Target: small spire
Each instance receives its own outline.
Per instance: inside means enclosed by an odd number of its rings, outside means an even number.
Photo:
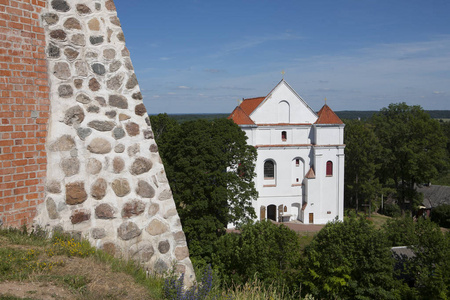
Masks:
[[[325,96],[324,102],[325,100],[325,106],[327,103],[327,98]]]
[[[284,80],[284,76],[285,72],[284,70],[281,71],[282,77],[283,81]]]

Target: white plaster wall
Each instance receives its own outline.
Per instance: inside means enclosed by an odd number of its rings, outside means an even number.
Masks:
[[[289,123],[313,123],[317,120],[317,116],[313,110],[303,101],[299,95],[295,93],[292,89],[286,82],[282,81],[250,116],[256,124],[272,124],[279,123],[279,103],[282,101],[286,101],[289,105],[290,112],[289,119]],[[283,112],[283,118],[286,118]]]
[[[258,155],[255,169],[257,174],[256,180],[256,187],[259,193],[259,197],[254,206],[259,220],[259,207],[263,205],[267,206],[271,204],[279,205],[282,204],[288,206],[288,213],[294,215],[291,219],[297,219],[298,215],[298,207],[301,207],[303,190],[302,183],[304,177],[309,168],[310,163],[309,158],[312,147],[292,147],[288,148],[278,147],[272,147],[270,148],[258,148]],[[271,158],[275,163],[275,181],[264,179],[264,162]],[[299,166],[295,166],[295,158],[301,159]],[[297,177],[293,177],[294,175],[298,176],[298,184],[296,180]],[[297,207],[291,207],[297,203]]]
[[[343,144],[343,133],[344,125],[315,125],[316,138],[315,143],[318,145],[334,145]]]
[[[247,141],[250,145],[250,140],[255,140],[255,143],[251,145],[292,145],[292,144],[299,145],[304,145],[311,144],[311,140],[313,139],[313,134],[312,125],[295,125],[291,126],[260,126],[253,130],[251,134],[246,130],[247,136],[252,137]],[[282,132],[285,131],[287,135],[287,137],[285,141],[282,140]]]

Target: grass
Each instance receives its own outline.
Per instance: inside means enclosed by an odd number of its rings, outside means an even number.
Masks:
[[[376,229],[380,229],[384,223],[385,224],[389,219],[393,219],[392,218],[387,216],[376,213],[372,213],[372,214],[371,218],[368,218],[374,225]]]
[[[92,299],[163,299],[163,286],[164,282],[161,277],[147,276],[147,272],[134,262],[117,259],[102,251],[91,247],[87,241],[79,240],[67,235],[56,233],[51,239],[47,239],[45,232],[38,231],[28,234],[25,229],[0,229],[0,299]],[[208,299],[256,299],[294,299],[285,287],[274,284],[266,286],[257,277],[244,285],[238,285],[222,288],[218,280],[214,280],[213,288]],[[303,247],[310,243],[315,233],[299,233],[300,239]],[[18,290],[22,290],[22,294],[14,294]]]
[[[55,288],[65,296],[81,299],[102,299],[106,298],[113,299],[133,298],[146,299],[162,299],[162,291],[163,279],[159,277],[147,276],[146,271],[134,262],[117,259],[102,251],[94,248],[85,240],[77,240],[67,235],[55,233],[52,239],[45,238],[46,232],[39,231],[28,234],[25,229],[0,229],[0,299],[23,299],[25,295],[19,296],[7,291],[8,286],[28,284],[34,288],[28,291],[26,296],[30,299],[38,299],[48,297],[48,290]]]

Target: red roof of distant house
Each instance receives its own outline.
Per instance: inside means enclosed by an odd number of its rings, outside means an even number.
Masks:
[[[317,114],[319,116],[315,124],[344,124],[340,118],[333,112],[329,106],[325,104]]]
[[[238,106],[235,109],[230,115],[227,119],[232,119],[236,124],[241,125],[255,125],[255,124],[251,119],[249,116],[259,105],[265,98],[266,97],[259,97],[255,98],[252,98],[244,99],[242,103]]]
[[[240,125],[255,125],[255,124],[251,119],[244,111],[240,106],[237,106],[232,113],[228,117],[228,119],[232,119],[233,120],[235,124]]]

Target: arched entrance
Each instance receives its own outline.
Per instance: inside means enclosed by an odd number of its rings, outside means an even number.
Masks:
[[[278,221],[276,219],[277,211],[277,207],[274,205],[269,205],[267,208],[267,218],[274,221]]]

